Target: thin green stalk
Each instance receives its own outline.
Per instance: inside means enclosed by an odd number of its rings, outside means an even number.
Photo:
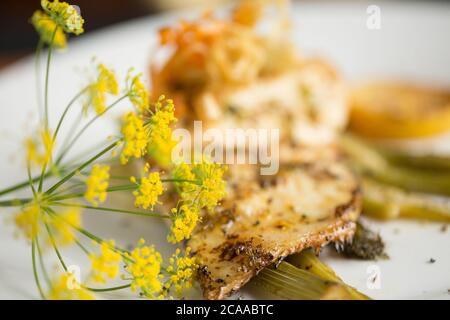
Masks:
[[[50,68],[52,53],[54,39],[57,31],[58,26],[56,26],[53,32],[50,44],[48,50],[47,62],[45,78],[44,105],[44,112],[45,128],[47,129],[49,128],[48,119],[48,94],[49,80]]]
[[[115,291],[125,289],[130,287],[131,285],[132,284],[128,284],[120,286],[105,288],[93,288],[86,286],[82,286],[82,288],[83,288],[90,291],[95,292],[102,292]]]
[[[49,237],[52,245],[59,260],[65,272],[66,271],[68,270],[66,265],[58,248],[52,232],[50,229],[50,228],[46,222],[45,225]]]
[[[0,201],[0,207],[15,207],[24,205],[32,201],[34,199],[30,198],[22,198],[20,199],[19,198],[15,199],[2,201]]]
[[[0,190],[0,196],[19,190],[30,186],[30,183],[33,184],[39,181],[41,177],[40,175],[31,178],[31,171],[27,180],[6,188],[2,190]],[[52,176],[52,171],[48,171],[44,176],[44,180],[45,179],[49,177]],[[65,172],[66,168],[60,168],[60,172]]]
[[[28,184],[30,187],[32,191],[34,197],[37,197],[37,193],[35,189],[34,184],[31,177],[31,171],[30,164],[31,163],[27,162],[27,170]]]
[[[83,169],[99,158],[106,153],[112,149],[117,145],[117,141],[116,141],[105,148],[97,154],[68,174],[46,191],[47,196],[48,195],[52,193],[58,188],[66,182],[75,175],[75,174]]]
[[[184,182],[200,185],[202,184],[200,182],[195,180],[179,179],[161,179],[162,182]]]
[[[40,194],[42,191],[43,184],[45,173],[47,168],[47,164],[49,163],[45,162],[42,168],[40,178],[39,180],[38,191]]]
[[[70,127],[68,131],[68,133],[65,137],[61,146],[65,146],[68,145],[76,131],[79,126],[82,122],[83,118],[83,112],[81,108],[80,107],[80,111],[78,115]],[[59,159],[61,155],[60,155],[56,158]],[[76,157],[77,160],[80,157]]]
[[[79,198],[84,197],[85,193],[84,192],[80,192],[78,193],[68,194],[60,196],[55,196],[49,197],[49,200],[54,201],[58,201],[70,199]],[[136,185],[134,184],[128,184],[126,185],[114,186],[106,189],[106,192],[108,192],[127,191],[136,189]]]
[[[101,113],[97,115],[86,124],[77,134],[71,141],[65,149],[63,150],[61,154],[56,161],[56,164],[59,164],[68,152],[78,140],[87,129],[99,118],[114,107],[116,105],[124,99],[128,97],[128,93],[118,99],[114,102]]]
[[[32,242],[32,262],[33,272],[36,284],[40,295],[42,299],[46,299],[42,288],[40,282],[37,270],[35,255],[35,239],[33,239]]]
[[[37,46],[35,58],[35,70],[36,92],[36,96],[39,113],[39,118],[42,124],[43,116],[43,107],[41,98],[41,86],[40,69],[41,55],[44,44],[44,42],[40,39]]]
[[[35,238],[36,242],[36,246],[38,254],[39,261],[40,267],[44,276],[45,280],[47,284],[51,289],[52,285],[52,284],[49,276],[47,272],[43,257],[43,256],[39,242],[39,241],[38,237]]]
[[[33,183],[39,181],[40,177],[35,177],[37,178],[28,179],[28,180],[17,184],[6,188],[2,190],[0,190],[0,196],[16,191],[24,188],[30,186],[30,182]]]
[[[90,254],[89,250],[82,244],[79,240],[75,239],[75,242],[78,246],[85,254],[89,256]]]
[[[53,206],[74,207],[78,207],[93,210],[101,211],[118,213],[122,213],[141,216],[149,217],[153,217],[169,219],[173,219],[173,217],[169,215],[159,214],[155,213],[151,213],[136,211],[120,209],[101,207],[92,206],[80,204],[73,204],[56,202],[52,202],[51,205]]]
[[[66,107],[60,118],[53,136],[53,141],[55,141],[58,134],[61,126],[67,114],[70,109],[78,99],[79,98],[89,89],[89,86],[84,87],[80,92],[75,95]]]
[[[51,194],[47,199],[50,200],[55,200],[60,198],[58,197],[63,197],[71,195],[75,195],[73,193],[69,194],[68,192],[86,185],[84,181],[80,181],[75,183],[74,183],[67,187]]]

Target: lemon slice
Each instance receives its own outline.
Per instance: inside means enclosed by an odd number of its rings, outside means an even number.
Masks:
[[[450,131],[450,92],[401,83],[373,83],[357,88],[352,92],[351,101],[350,127],[352,131],[372,138],[414,138],[431,136],[445,132]]]

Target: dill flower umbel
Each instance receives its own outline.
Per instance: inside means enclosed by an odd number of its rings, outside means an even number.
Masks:
[[[170,276],[168,280],[164,286],[168,291],[170,288],[174,288],[177,295],[181,294],[183,289],[188,289],[192,287],[193,281],[193,277],[198,267],[195,256],[191,257],[191,248],[187,246],[184,256],[180,256],[181,250],[177,249],[170,259],[169,261],[169,265],[166,269]]]
[[[121,255],[112,249],[116,246],[114,240],[110,240],[101,243],[100,248],[100,254],[96,255],[91,253],[89,257],[91,261],[93,281],[100,283],[106,283],[107,278],[112,279],[116,277],[119,271],[119,264],[121,261]]]
[[[138,112],[142,114],[146,113],[149,109],[149,102],[150,94],[141,80],[142,73],[140,73],[134,76],[130,75],[134,70],[131,68],[127,76],[127,82],[130,82],[129,89],[129,98],[132,103],[136,108]]]
[[[47,298],[51,300],[94,300],[95,296],[85,289],[82,288],[75,278],[73,274],[69,273],[65,273],[58,279],[52,283],[51,290],[48,295]]]
[[[155,104],[155,110],[154,114],[150,118],[150,126],[149,143],[151,144],[155,141],[165,141],[170,140],[172,131],[170,126],[175,123],[176,119],[174,115],[174,104],[172,99],[166,99],[164,95],[161,95],[158,100]]]
[[[153,246],[145,246],[145,242],[142,238],[139,242],[139,246],[133,250],[130,254],[126,254],[129,261],[126,260],[126,265],[125,269],[132,278],[131,288],[133,291],[140,290],[143,295],[150,298],[157,298],[161,297],[161,291],[163,287],[161,280],[161,273],[160,275],[162,258],[159,252],[156,251]]]
[[[110,176],[109,173],[110,167],[106,165],[96,164],[92,168],[91,172],[86,182],[86,191],[84,195],[85,199],[89,202],[95,206],[105,201],[107,196],[108,180]]]
[[[223,165],[205,162],[189,166],[186,164],[179,164],[174,170],[173,175],[175,180],[183,180],[180,182],[175,182],[179,189],[181,198],[186,201],[193,201],[197,202],[200,208],[207,208],[208,210],[212,210],[226,194],[225,189],[225,181],[222,179],[226,169]],[[185,180],[192,181],[195,183],[189,182],[183,182]]]
[[[184,204],[177,208],[173,208],[172,213],[175,218],[172,224],[171,229],[171,234],[167,235],[167,240],[171,243],[176,243],[190,238],[195,227],[200,219],[199,212],[199,208],[196,206]]]
[[[39,231],[39,223],[41,212],[40,205],[36,202],[32,202],[25,205],[21,210],[21,211],[16,214],[14,220],[16,225],[22,232],[26,238],[30,240],[34,238],[38,235]]]
[[[51,1],[45,0],[41,0],[41,5],[45,12],[52,18],[54,22],[66,32],[71,33],[78,35],[84,32],[83,26],[84,20],[79,13],[75,7],[65,2],[60,2],[57,0]]]
[[[124,145],[120,156],[120,160],[122,164],[126,164],[131,157],[137,158],[141,158],[147,151],[147,147],[148,139],[143,120],[140,116],[133,112],[129,112],[124,116],[122,130]]]
[[[46,44],[49,45],[52,43],[52,38],[53,38],[53,45],[57,48],[61,49],[66,47],[67,43],[66,37],[64,33],[51,18],[49,15],[40,10],[36,10],[33,14],[30,21],[39,35],[41,40]],[[54,39],[53,35],[54,33]]]
[[[98,75],[96,81],[90,85],[89,85],[87,93],[87,100],[85,104],[84,109],[91,105],[97,114],[102,114],[106,109],[106,94],[117,95],[119,92],[119,87],[117,79],[115,73],[111,70],[107,68],[104,64],[99,64],[97,67],[98,71]]]
[[[131,182],[138,184],[138,189],[133,192],[133,194],[135,197],[135,207],[141,207],[144,209],[152,208],[158,201],[158,197],[162,194],[164,190],[160,177],[159,172],[150,172],[147,177],[142,177],[138,183],[135,177],[131,177]],[[146,170],[148,173],[148,166]]]

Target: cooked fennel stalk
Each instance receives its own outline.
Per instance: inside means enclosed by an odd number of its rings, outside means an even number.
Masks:
[[[330,267],[324,263],[310,250],[305,250],[300,253],[290,256],[288,260],[290,262],[295,266],[303,270],[306,270],[311,273],[325,280],[331,281],[336,283],[340,283],[345,289],[349,295],[351,300],[369,300],[370,298],[362,293],[361,293],[354,288],[344,283],[342,279],[338,277],[334,271]]]
[[[450,195],[450,173],[439,173],[411,168],[402,167],[391,164],[383,155],[373,148],[359,139],[349,135],[345,135],[340,140],[340,145],[348,156],[351,165],[364,176],[372,178],[377,181],[402,188],[406,190],[446,195]]]
[[[417,169],[427,170],[437,172],[450,172],[450,157],[444,157],[432,155],[414,155],[399,151],[387,147],[375,146],[376,149],[390,162],[396,165],[409,167]]]
[[[348,300],[352,298],[349,292],[342,283],[324,279],[316,275],[311,272],[300,269],[287,262],[282,261],[277,268],[265,268],[255,277],[256,283],[260,285],[281,298],[292,300],[316,300],[321,299],[340,300]]]
[[[368,178],[363,178],[363,213],[379,219],[410,218],[434,220],[439,221],[450,222],[450,199],[427,194],[412,192],[407,192],[399,188],[380,183]]]

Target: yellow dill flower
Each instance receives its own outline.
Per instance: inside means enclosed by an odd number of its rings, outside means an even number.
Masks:
[[[72,33],[78,35],[84,32],[83,26],[84,20],[79,13],[75,7],[65,2],[60,2],[57,0],[51,1],[45,0],[41,0],[41,5],[44,10],[53,20],[57,25],[61,27],[64,31],[68,33]]]
[[[129,111],[124,117],[123,121],[123,125],[121,131],[123,135],[124,145],[122,152],[120,156],[120,160],[122,164],[126,164],[131,157],[137,158],[141,158],[147,151],[147,145],[148,139],[143,119],[135,113]]]
[[[172,214],[174,214],[175,219],[172,224],[171,229],[171,234],[167,235],[167,240],[171,243],[176,243],[190,238],[195,227],[200,219],[198,206],[183,204],[178,208],[172,208]]]
[[[23,207],[21,211],[16,214],[14,220],[16,225],[23,233],[26,238],[30,240],[34,238],[38,235],[39,231],[39,223],[41,215],[41,209],[38,203],[34,202],[30,202],[32,203],[27,204]]]
[[[158,197],[162,194],[164,190],[160,177],[159,172],[150,172],[147,177],[142,177],[138,183],[134,177],[131,178],[131,182],[138,184],[138,189],[133,192],[133,194],[135,197],[135,206],[144,208],[142,209],[147,209],[154,206],[158,201]],[[148,169],[145,170],[148,171]]]
[[[198,182],[196,177],[192,170],[191,166],[185,163],[180,163],[173,169],[172,173],[173,179],[178,180],[182,180],[175,183],[181,193],[192,193],[198,190]]]
[[[145,246],[145,242],[142,238],[139,242],[139,246],[133,250],[130,254],[125,254],[130,261],[126,261],[126,265],[125,269],[132,278],[131,287],[132,291],[140,290],[145,297],[156,298],[160,297],[163,286],[161,283],[161,275],[160,275],[162,259],[160,253],[155,250],[153,246]]]
[[[97,67],[98,71],[98,75],[96,81],[89,86],[87,94],[87,100],[84,106],[85,110],[91,104],[97,114],[102,114],[106,109],[106,94],[108,93],[113,95],[117,95],[119,91],[118,81],[114,72],[106,67],[104,64],[99,64]]]
[[[173,173],[174,179],[196,181],[192,183],[188,182],[175,182],[179,189],[181,198],[186,201],[196,202],[200,208],[207,208],[208,210],[212,210],[226,194],[225,189],[226,184],[223,178],[226,167],[222,165],[204,161],[203,163],[195,164],[191,166],[184,164],[180,164],[175,168]]]
[[[82,223],[81,214],[81,208],[77,207],[70,207],[63,211],[57,213],[57,217],[53,217],[46,215],[44,216],[46,222],[52,231],[53,236],[56,244],[61,245],[70,245],[74,243],[76,239],[75,231],[73,227],[80,228]]]
[[[52,38],[56,28],[56,32],[53,39],[53,45],[57,48],[65,48],[67,44],[66,36],[65,35],[61,28],[59,28],[56,24],[51,18],[50,16],[40,10],[36,10],[33,14],[30,21],[39,35],[41,40],[46,44],[49,45],[52,43]]]
[[[127,76],[127,82],[130,82],[129,89],[129,98],[132,103],[136,108],[139,113],[143,114],[149,111],[149,102],[150,94],[141,80],[142,73],[132,76],[133,69],[131,69]]]
[[[83,289],[76,279],[74,275],[70,273],[66,273],[59,276],[61,277],[52,283],[50,294],[46,295],[48,299],[53,300],[94,300],[95,296],[85,289]]]
[[[112,279],[116,277],[119,271],[119,264],[121,260],[121,255],[113,250],[115,244],[114,240],[109,240],[109,241],[101,243],[100,248],[100,254],[96,255],[91,253],[89,256],[91,263],[93,275],[93,281],[100,283],[106,283],[106,278]]]
[[[104,91],[114,95],[117,95],[119,92],[119,87],[117,79],[115,73],[111,70],[107,68],[104,64],[99,64],[98,67],[99,74],[98,78],[98,82],[101,82],[104,87]]]
[[[51,161],[54,146],[52,134],[49,130],[44,129],[40,131],[39,140],[37,140],[31,137],[26,139],[25,143],[26,151],[26,158],[28,163],[34,163],[40,165],[42,165]]]
[[[104,202],[107,196],[108,180],[110,176],[109,174],[110,166],[105,165],[95,164],[92,168],[91,172],[86,182],[86,191],[84,195],[85,199],[93,205],[96,206],[100,203]]]
[[[212,210],[226,194],[225,189],[225,182],[223,179],[224,170],[222,166],[218,164],[201,164],[196,167],[199,173],[198,176],[201,182],[201,190],[199,200],[200,207],[205,207]]]
[[[172,130],[170,126],[176,122],[176,119],[174,115],[174,102],[170,99],[166,99],[164,95],[161,95],[158,100],[155,104],[155,110],[154,114],[150,118],[150,126],[149,143],[152,144],[155,140],[155,142],[162,141],[167,141],[171,139]]]
[[[166,290],[175,289],[175,293],[179,296],[184,288],[188,289],[192,287],[193,283],[193,277],[198,267],[195,256],[191,256],[191,248],[187,247],[185,251],[184,256],[180,256],[181,250],[177,248],[175,252],[172,256],[169,261],[169,265],[166,269],[170,276],[168,280],[164,286]]]

